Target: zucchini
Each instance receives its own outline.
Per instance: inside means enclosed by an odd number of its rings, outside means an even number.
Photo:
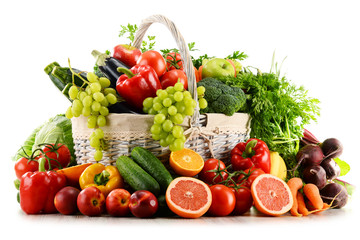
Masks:
[[[106,53],[102,53],[96,50],[93,50],[91,54],[96,58],[96,64],[99,70],[110,80],[112,88],[116,88],[116,83],[118,79],[123,73],[118,72],[117,69],[119,67],[123,67],[129,69],[129,67],[128,66],[117,59],[112,57]]]
[[[137,164],[141,167],[153,177],[159,184],[162,192],[165,192],[168,186],[172,181],[173,179],[171,175],[162,162],[153,154],[148,150],[144,148],[140,147],[135,147],[131,152],[131,156]]]
[[[132,188],[136,191],[139,190],[147,190],[151,192],[155,195],[157,196],[159,194],[160,190],[160,186],[158,182],[128,156],[120,156],[116,161],[116,165],[121,175],[124,179],[130,186]]]

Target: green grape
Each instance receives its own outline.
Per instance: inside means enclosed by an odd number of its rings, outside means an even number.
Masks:
[[[181,92],[175,92],[173,96],[175,101],[177,102],[181,102],[183,100],[184,96],[185,95]]]
[[[159,144],[161,145],[159,146],[166,147],[169,145],[169,143],[168,145],[165,139],[160,139]]]
[[[84,101],[82,100],[87,96],[88,96],[86,92],[84,91],[79,91],[78,98],[80,101]]]
[[[102,88],[107,88],[109,87],[111,83],[109,79],[104,77],[100,77],[99,80],[99,82]]]
[[[97,124],[97,116],[92,115],[88,117],[87,120],[87,124],[88,128],[95,128]]]
[[[194,113],[194,108],[190,107],[188,108],[186,108],[184,112],[184,114],[188,116],[192,116]]]
[[[177,102],[176,104],[175,102],[175,106],[177,109],[178,114],[179,113],[183,113],[184,112],[186,108],[184,103],[182,102]]]
[[[179,139],[175,139],[173,143],[172,142],[175,151],[178,151],[184,148],[184,142],[183,140],[178,138]]]
[[[153,134],[151,135],[153,139],[153,140],[157,141],[161,139],[160,135],[158,134]]]
[[[172,144],[174,142],[175,138],[170,132],[166,138],[166,141],[168,145]]]
[[[157,112],[160,113],[166,116],[168,115],[168,108],[163,108],[159,111]]]
[[[184,100],[184,104],[186,108],[191,108],[193,105],[193,99],[188,97],[185,97]]]
[[[117,101],[116,95],[111,93],[110,93],[106,95],[106,98],[110,105],[111,104],[115,104]]]
[[[161,124],[165,121],[166,117],[164,114],[160,113],[158,115],[157,113],[154,117],[154,123],[157,124]]]
[[[85,92],[89,95],[92,95],[92,92],[90,86],[89,85],[85,88]]]
[[[162,129],[162,128],[161,124],[155,124],[150,128],[150,132],[153,134],[158,135],[161,133]]]
[[[145,113],[149,113],[149,110],[150,108],[143,107],[143,112]]]
[[[169,107],[168,110],[169,115],[173,116],[173,115],[177,114],[177,108],[176,107],[172,105],[172,106]]]
[[[183,134],[183,132],[184,132],[182,127],[177,125],[173,127],[172,132],[172,133],[175,138],[182,138]]]
[[[191,98],[192,99],[191,93],[189,91],[185,91],[183,92],[184,98]]]
[[[153,98],[151,97],[146,98],[143,102],[143,106],[144,108],[148,108],[148,109],[152,107],[153,105]]]
[[[197,92],[198,96],[203,96],[205,92],[205,87],[204,86],[200,86],[197,88]]]
[[[101,150],[96,150],[94,154],[94,159],[95,161],[99,161],[103,158],[103,154]]]
[[[100,110],[101,106],[102,105],[98,102],[94,101],[91,106],[91,108],[92,110],[97,112],[98,111]]]
[[[93,101],[91,96],[87,95],[82,101],[84,107],[90,107],[91,106]]]
[[[162,101],[159,97],[155,97],[153,100],[153,104],[158,103],[162,103]]]
[[[170,107],[172,104],[172,100],[169,98],[165,98],[162,102],[162,103],[164,107]]]
[[[101,86],[99,82],[94,82],[90,84],[90,88],[92,92],[93,93],[100,92],[101,90]]]
[[[192,106],[194,109],[197,105],[197,103],[193,98],[192,100]]]
[[[173,86],[170,86],[166,88],[166,90],[168,93],[169,94],[174,94],[176,92]]]
[[[90,83],[93,83],[98,81],[98,76],[94,73],[92,72],[88,72],[87,74],[87,78]]]
[[[100,139],[96,137],[92,137],[90,140],[90,145],[91,147],[96,148],[100,147]]]
[[[171,120],[168,119],[164,121],[162,125],[162,129],[166,132],[170,132],[171,131],[173,127],[173,122],[172,124]]]
[[[94,133],[94,135],[100,139],[103,139],[104,137],[104,133],[102,129],[101,128],[97,128],[93,133]]]
[[[181,92],[182,91],[184,90],[184,86],[181,82],[177,82],[174,86],[174,90],[177,91]]]
[[[79,92],[77,87],[73,85],[73,87],[72,85],[69,89],[69,92],[68,93],[71,100],[75,100],[77,98],[78,94],[78,92]]]
[[[104,100],[105,97],[103,93],[99,92],[95,92],[93,95],[93,99],[96,101],[100,103],[100,102]]]
[[[70,107],[68,107],[65,113],[65,116],[69,119],[71,119],[73,116],[72,109],[71,105]]]
[[[153,109],[156,111],[160,111],[163,107],[164,106],[160,103],[157,102],[153,104]]]
[[[176,113],[175,115],[170,117],[171,121],[176,124],[182,124],[184,120],[184,118],[181,113]]]
[[[72,111],[73,117],[79,117],[81,115],[82,111],[80,111],[74,110],[72,107]]]
[[[109,115],[109,111],[107,107],[101,106],[99,113],[104,116],[108,116]]]
[[[208,105],[208,104],[205,98],[199,98],[199,108],[201,109],[205,109]]]
[[[168,92],[165,90],[159,89],[156,94],[157,94],[158,97],[162,100],[163,100],[168,97]]]
[[[106,120],[105,116],[101,115],[100,115],[98,116],[97,117],[97,125],[100,127],[102,127],[106,125]]]
[[[87,117],[91,115],[91,108],[89,107],[83,107],[82,114],[83,116]]]
[[[160,139],[166,139],[168,135],[168,133],[164,131],[160,131],[162,132],[159,134]]]
[[[150,108],[148,112],[148,114],[152,115],[156,115],[158,113],[154,108]]]
[[[91,115],[96,116],[98,116],[100,114],[99,111],[93,111],[92,110]]]
[[[113,88],[105,88],[103,91],[103,92],[105,96],[109,94],[110,93],[112,93],[114,95],[118,94],[117,93],[115,89]]]
[[[99,103],[103,106],[106,107],[110,106],[109,105],[109,103],[106,97]]]

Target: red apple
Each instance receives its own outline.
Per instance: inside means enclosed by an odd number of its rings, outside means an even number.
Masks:
[[[154,194],[146,190],[138,190],[131,195],[129,207],[131,212],[134,216],[142,218],[154,216],[153,215],[157,212],[158,208],[158,201]]]
[[[107,213],[111,215],[116,217],[119,216],[125,216],[129,213],[129,209],[130,197],[131,195],[127,190],[123,189],[113,189],[109,194],[106,199],[106,207]]]
[[[87,216],[98,216],[102,214],[102,213],[105,209],[105,197],[103,193],[97,188],[93,186],[83,189],[79,194],[77,200],[77,205],[81,213]]]
[[[114,47],[114,52],[113,57],[119,60],[125,64],[129,67],[132,67],[137,64],[136,63],[141,54],[141,51],[133,46],[125,44],[120,44]]]
[[[67,215],[69,215],[74,214],[78,212],[77,202],[77,198],[80,192],[80,190],[74,187],[68,186],[67,186],[58,191],[54,199],[54,203],[56,210],[62,214]]]

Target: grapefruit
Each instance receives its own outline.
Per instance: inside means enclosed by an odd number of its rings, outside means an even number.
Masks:
[[[166,192],[166,201],[168,206],[171,211],[180,216],[186,218],[199,218],[207,212],[211,205],[212,201],[212,197],[210,189],[207,184],[198,179],[190,177],[178,177],[173,180],[169,185]]]
[[[268,215],[275,216],[279,216],[289,211],[293,204],[293,198],[290,189],[286,183],[286,182],[279,178],[270,174],[262,174],[257,177],[254,181],[251,187],[251,192],[254,202],[256,208],[261,212]]]
[[[182,150],[171,152],[169,162],[169,164],[175,172],[176,173],[182,176],[192,177],[196,175],[201,171],[204,166],[204,161],[202,157],[197,153],[191,149],[183,148]]]

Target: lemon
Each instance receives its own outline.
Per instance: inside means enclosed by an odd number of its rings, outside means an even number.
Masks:
[[[271,164],[271,168],[270,173],[271,174],[285,180],[287,175],[287,168],[285,163],[283,159],[279,154],[278,152],[274,152],[270,151]]]

